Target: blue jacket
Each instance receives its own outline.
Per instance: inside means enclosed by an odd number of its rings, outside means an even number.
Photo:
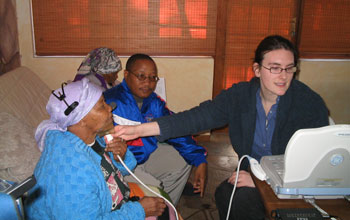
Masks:
[[[100,167],[101,158],[92,148],[87,146],[82,140],[69,131],[63,132],[55,130],[49,130],[45,140],[45,148],[38,162],[34,172],[37,182],[35,186],[30,192],[28,197],[25,201],[26,214],[28,220],[36,219],[65,220],[75,219],[94,220],[126,220],[145,219],[145,213],[143,208],[139,202],[128,202],[122,205],[120,209],[112,212],[112,201],[111,194],[107,185]],[[136,167],[136,161],[131,152],[127,151],[125,158],[125,162],[130,169]],[[123,175],[127,172],[121,164],[117,163],[113,161]],[[96,139],[102,146],[106,146],[102,137]]]
[[[123,82],[117,86],[110,89],[104,92],[105,101],[108,103],[114,102],[118,105],[113,111],[115,124],[123,124],[127,123],[134,124],[149,122],[156,118],[171,114],[171,112],[167,107],[165,102],[155,93],[153,93],[148,97],[143,100],[143,104],[140,111],[134,98],[124,79]],[[175,148],[186,161],[189,164],[197,166],[203,163],[207,163],[206,158],[207,151],[201,146],[197,145],[191,136],[180,137],[166,140],[167,143],[175,147]],[[157,139],[154,137],[147,137],[143,138],[140,138],[134,141],[128,142],[128,147],[136,157],[138,164],[144,163],[149,157],[152,152],[154,152],[157,147]],[[118,119],[124,121],[117,123]]]

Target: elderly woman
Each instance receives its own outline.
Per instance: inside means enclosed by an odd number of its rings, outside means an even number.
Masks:
[[[122,157],[129,168],[135,167],[136,161],[132,153],[128,151],[124,142],[116,138],[106,144],[105,139],[96,135],[105,130],[112,122],[111,107],[105,103],[102,94],[102,88],[90,82],[87,78],[68,84],[63,83],[61,88],[52,92],[47,105],[47,110],[51,119],[42,122],[37,129],[35,136],[39,146],[43,151],[40,159],[35,169],[34,174],[37,180],[37,184],[30,192],[26,201],[26,207],[27,219],[89,219],[93,220],[100,219],[144,219],[148,216],[160,216],[166,206],[162,198],[144,197],[138,201],[131,201],[129,187],[123,180],[122,174],[126,174],[126,169],[114,160],[117,154]]]
[[[120,59],[113,50],[109,48],[101,47],[102,48],[97,48],[89,52],[88,54],[82,62],[78,69],[77,75],[75,77],[74,81],[82,80],[80,79],[85,78],[89,78],[90,81],[102,87],[106,90],[114,86],[119,83],[117,80],[118,76],[118,72],[122,69],[122,65]]]

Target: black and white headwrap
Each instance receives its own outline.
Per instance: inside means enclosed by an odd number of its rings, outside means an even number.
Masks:
[[[98,74],[100,75],[107,74],[120,71],[122,69],[122,65],[120,60],[113,50],[109,48],[101,47],[102,48],[97,48],[91,51],[85,58],[78,69],[77,75],[78,74],[84,75],[93,74]]]

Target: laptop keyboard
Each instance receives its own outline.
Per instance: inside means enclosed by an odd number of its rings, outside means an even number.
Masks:
[[[272,157],[268,159],[272,162],[271,163],[275,169],[280,178],[283,179],[284,169],[284,157]]]

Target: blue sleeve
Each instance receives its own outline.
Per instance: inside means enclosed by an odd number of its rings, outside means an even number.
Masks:
[[[166,142],[174,147],[180,154],[185,160],[188,164],[196,166],[198,166],[202,163],[207,163],[206,158],[207,152],[204,147],[198,145],[192,136],[182,136],[184,137],[173,138],[166,140]],[[168,109],[164,101],[161,101],[161,103],[159,106],[161,114],[159,117],[169,115],[174,113]]]
[[[127,150],[123,161],[125,164],[131,171],[136,167],[137,163],[136,159],[133,154],[128,148]],[[113,155],[110,156],[113,158],[113,162],[115,166],[119,169],[123,176],[128,175],[130,175],[128,171],[125,168],[120,162],[116,162],[113,157]]]
[[[202,163],[207,163],[206,158],[207,153],[205,149],[201,146],[197,145],[195,141],[193,140],[191,136],[186,136],[182,137],[169,139],[166,142],[174,147],[182,156],[188,164],[193,165],[197,167],[198,166]]]
[[[120,209],[112,212],[112,213],[116,215],[112,218],[108,218],[108,219],[119,220],[134,220],[138,219],[143,220],[146,218],[144,210],[142,206],[139,202],[128,202],[124,204],[123,204]]]

